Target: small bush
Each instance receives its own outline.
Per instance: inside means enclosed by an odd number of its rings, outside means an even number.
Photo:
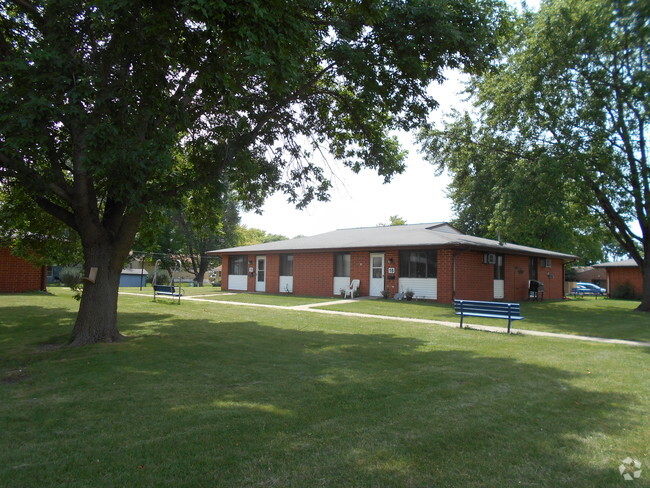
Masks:
[[[158,269],[156,276],[156,283],[153,282],[154,276],[153,274],[149,275],[148,279],[152,284],[159,285],[166,285],[170,284],[171,280],[170,275],[168,271],[163,269]]]
[[[60,280],[63,285],[67,286],[73,290],[77,290],[80,286],[82,281],[81,269],[76,267],[65,267],[60,270],[59,276]]]
[[[65,267],[60,270],[59,277],[62,284],[68,287],[75,292],[74,297],[77,301],[81,299],[82,283],[82,272],[81,268],[75,267]]]
[[[639,295],[635,291],[633,285],[629,282],[625,282],[619,286],[612,292],[611,297],[616,299],[635,300],[640,299]]]

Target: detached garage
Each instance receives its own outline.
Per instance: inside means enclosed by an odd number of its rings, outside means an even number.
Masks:
[[[575,260],[576,256],[465,235],[446,223],[344,229],[309,237],[212,251],[207,254],[222,256],[223,262],[222,290],[285,293],[328,297],[337,296],[355,280],[360,280],[360,296],[390,296],[411,291],[415,297],[449,303],[455,299],[521,301],[530,297],[532,281],[541,285],[540,297],[551,299],[563,298],[564,261]]]

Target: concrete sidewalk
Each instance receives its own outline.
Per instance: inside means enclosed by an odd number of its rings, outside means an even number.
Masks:
[[[243,302],[235,302],[205,298],[198,296],[183,296],[182,301],[190,301],[214,303],[227,305],[275,309],[354,317],[390,321],[397,321],[430,325],[439,325],[454,328],[459,328],[459,323],[453,322],[414,318],[385,316],[352,312],[339,311],[319,309],[319,307],[336,304],[355,303],[357,300],[339,300],[294,306],[284,306]],[[650,347],[650,342],[635,341],[618,339],[612,339],[559,333],[545,332],[511,328],[511,333],[519,335],[545,337],[574,340],[607,344],[616,344],[641,347]],[[507,334],[507,328],[503,327],[486,326],[475,324],[464,324],[464,328],[475,330]],[[138,296],[152,298],[151,294],[125,292],[120,292],[120,295]]]

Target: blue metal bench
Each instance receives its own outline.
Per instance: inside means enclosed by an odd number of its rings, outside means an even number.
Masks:
[[[508,319],[508,326],[507,330],[510,334],[511,324],[512,320],[521,320],[525,318],[521,316],[520,304],[516,303],[497,302],[462,300],[454,300],[454,306],[456,315],[460,315],[460,328],[463,328],[463,320],[465,316],[470,316],[503,319]]]
[[[179,304],[180,304],[181,295],[180,291],[177,293],[175,286],[171,285],[153,285],[154,291],[154,301],[157,295],[168,296],[174,298],[178,298]]]

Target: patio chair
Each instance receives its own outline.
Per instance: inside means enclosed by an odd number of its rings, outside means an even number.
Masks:
[[[349,298],[354,298],[354,295],[360,285],[360,280],[356,279],[352,280],[349,286],[345,292],[344,298],[351,297]]]

